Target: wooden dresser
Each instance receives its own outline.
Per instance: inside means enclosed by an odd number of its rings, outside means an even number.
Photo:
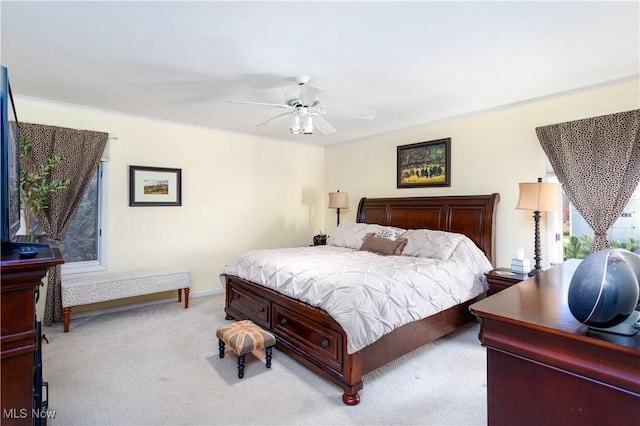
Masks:
[[[59,249],[53,248],[48,244],[30,244],[39,248],[36,257],[29,259],[20,258],[16,245],[2,248],[1,275],[0,315],[1,325],[0,347],[1,351],[1,398],[0,408],[2,417],[0,423],[4,425],[37,425],[46,423],[46,415],[42,405],[38,406],[42,400],[42,391],[41,387],[42,377],[41,366],[36,366],[38,359],[38,324],[35,311],[37,298],[42,279],[51,266],[64,263]]]
[[[481,326],[479,338],[487,350],[487,373],[488,423],[492,425],[535,425],[548,424],[577,425],[612,425],[637,424],[640,420],[640,332],[631,337],[592,331],[575,320],[568,307],[567,294],[571,278],[580,261],[571,260],[471,305],[470,309],[479,319]]]

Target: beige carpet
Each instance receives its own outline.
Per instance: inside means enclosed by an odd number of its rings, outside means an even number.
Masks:
[[[341,402],[342,391],[330,382],[321,379],[280,351],[274,350],[272,369],[266,369],[262,360],[248,354],[244,379],[237,379],[236,358],[232,353],[219,359],[215,329],[226,322],[223,311],[224,297],[220,295],[192,298],[187,311],[177,301],[71,320],[70,333],[62,333],[62,323],[42,328],[50,343],[43,346],[44,379],[49,382],[49,409],[56,412],[49,425],[347,425],[486,425],[486,365],[485,350],[477,340],[478,324],[473,322],[452,334],[413,352],[365,376],[360,405],[350,407]]]

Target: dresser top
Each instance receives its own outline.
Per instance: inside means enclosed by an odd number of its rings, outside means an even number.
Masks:
[[[625,336],[592,330],[575,319],[569,309],[567,295],[572,276],[581,261],[576,259],[572,259],[510,287],[496,294],[482,300],[470,306],[470,311],[480,318],[485,318],[507,323],[517,324],[521,327],[535,329],[567,338],[582,340],[589,340],[594,344],[601,344],[607,346],[613,345],[625,350],[637,351],[640,357],[640,331],[633,336]]]

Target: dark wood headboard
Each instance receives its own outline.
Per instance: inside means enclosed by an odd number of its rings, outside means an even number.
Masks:
[[[459,233],[466,235],[477,244],[495,267],[495,219],[499,197],[498,192],[488,195],[425,197],[371,198],[362,198],[359,203],[356,220],[362,223],[373,223],[407,229],[419,229],[424,228]]]

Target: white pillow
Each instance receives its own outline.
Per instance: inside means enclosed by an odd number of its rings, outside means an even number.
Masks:
[[[328,239],[327,244],[333,246],[359,249],[362,243],[363,239],[367,233],[376,233],[382,230],[384,227],[377,224],[372,224],[348,222],[342,222],[336,229],[332,236]]]
[[[446,260],[450,258],[453,252],[464,236],[465,235],[443,231],[424,229],[418,230],[409,230],[402,235],[407,240],[407,244],[403,250],[402,255],[418,257],[425,257]]]
[[[391,240],[395,241],[399,237],[406,232],[406,229],[398,228],[397,227],[385,226],[382,230],[378,231],[375,235],[377,237]]]
[[[463,236],[460,242],[455,249],[451,257],[451,258],[456,259],[463,260],[465,264],[472,265],[479,265],[483,270],[488,271],[494,268],[484,253],[470,238]]]

